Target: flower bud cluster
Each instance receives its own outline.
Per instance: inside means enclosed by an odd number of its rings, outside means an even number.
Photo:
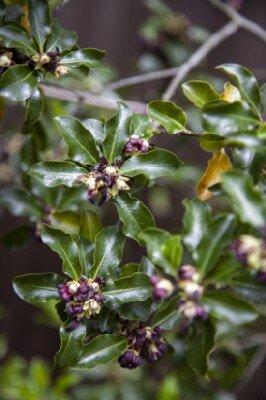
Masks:
[[[203,292],[203,286],[199,283],[200,279],[200,276],[196,270],[192,265],[184,265],[179,269],[178,276],[178,288],[181,295],[181,299],[177,305],[179,311],[187,320],[191,321],[195,318],[199,318],[205,320],[207,319],[207,313],[204,307],[200,302]]]
[[[150,277],[150,278],[153,288],[153,297],[154,301],[159,301],[168,297],[174,292],[175,288],[173,284],[170,280],[159,277],[159,276],[154,275]]]
[[[144,360],[148,362],[154,362],[163,356],[166,352],[168,347],[162,336],[162,330],[158,327],[152,328],[147,326],[145,327],[140,327],[134,330],[128,334],[128,340],[129,346],[125,353],[119,357],[118,361],[119,361],[121,367],[131,369],[133,369],[143,364]]]
[[[257,238],[250,235],[241,235],[233,244],[232,248],[235,254],[238,261],[243,265],[256,272],[260,281],[266,282],[266,240],[262,238]]]
[[[28,57],[23,55],[22,54],[17,52],[15,49],[11,49],[4,47],[0,45],[0,76],[10,67],[11,67],[17,64],[23,64],[27,62],[28,61]]]
[[[59,296],[62,301],[66,302],[66,306],[65,311],[68,316],[73,319],[72,323],[68,326],[67,330],[71,330],[75,328],[83,318],[89,319],[95,315],[100,313],[103,301],[104,301],[104,296],[101,292],[101,288],[103,284],[102,280],[99,278],[93,279],[82,276],[79,281],[69,281],[64,284],[58,285]]]
[[[96,198],[99,194],[101,196],[98,205],[102,205],[111,198],[114,197],[121,191],[130,190],[128,183],[130,179],[119,174],[119,167],[115,166],[109,166],[106,159],[102,158],[99,163],[92,169],[88,175],[81,175],[78,179],[78,181],[83,183],[87,186],[88,190],[88,199],[91,204],[96,204]]]
[[[137,135],[135,135],[135,134],[131,136],[129,140],[126,144],[123,151],[127,154],[129,155],[133,155],[139,153],[145,153],[147,152],[149,148],[149,144],[148,140],[141,138]]]
[[[57,78],[68,75],[69,69],[65,66],[60,64],[60,55],[59,50],[55,51],[56,52],[38,53],[36,54],[31,57],[31,61],[33,64],[35,69],[38,69],[43,68],[48,71],[52,73]]]

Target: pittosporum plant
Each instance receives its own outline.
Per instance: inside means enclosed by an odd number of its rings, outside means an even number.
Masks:
[[[10,17],[7,9],[2,8],[0,32],[1,96],[12,101],[26,101],[29,123],[24,129],[24,137],[16,162],[21,163],[22,171],[13,188],[1,190],[0,201],[12,214],[29,217],[31,235],[46,244],[61,257],[62,273],[46,272],[42,274],[33,273],[14,277],[14,290],[21,299],[34,304],[53,300],[62,324],[60,330],[61,346],[55,357],[55,369],[60,370],[86,370],[116,360],[122,368],[134,369],[146,363],[159,362],[167,353],[169,359],[185,351],[187,364],[196,373],[214,380],[213,364],[225,350],[228,337],[236,341],[244,335],[241,326],[247,327],[263,314],[263,303],[265,298],[266,264],[265,140],[266,130],[263,94],[253,74],[246,68],[236,64],[225,64],[216,68],[228,77],[222,92],[216,90],[209,82],[198,80],[186,81],[182,86],[183,95],[197,108],[201,118],[202,133],[193,134],[183,108],[168,100],[156,100],[149,102],[146,113],[132,111],[124,101],[118,101],[116,114],[105,118],[74,118],[63,105],[55,117],[56,126],[52,123],[49,111],[42,112],[40,96],[43,80],[51,74],[57,77],[69,74],[74,67],[84,71],[97,67],[104,52],[94,49],[79,50],[76,45],[76,36],[50,21],[49,3],[45,0],[39,2],[28,0],[26,9],[29,15],[22,18],[20,7],[15,18]],[[197,199],[183,199],[184,211],[181,231],[171,232],[158,228],[151,212],[136,195],[156,184],[159,178],[176,175],[186,164],[173,153],[156,145],[156,135],[198,136],[200,148],[211,154],[207,167],[195,191]],[[123,247],[129,237],[145,248],[146,256],[127,264],[123,263]],[[106,208],[107,203],[113,203],[117,211],[117,224],[103,227],[98,211]],[[49,120],[49,131],[40,144],[36,139],[36,130]],[[175,346],[178,337],[181,346]],[[5,238],[13,243],[14,237]]]

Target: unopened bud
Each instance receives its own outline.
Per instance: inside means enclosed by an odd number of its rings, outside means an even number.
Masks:
[[[67,282],[69,292],[72,294],[76,294],[80,285],[80,283],[75,281],[69,281],[71,282]]]
[[[69,71],[69,68],[65,66],[61,65],[58,65],[55,69],[54,74],[56,78],[60,78],[60,77],[68,75]]]
[[[11,64],[11,59],[6,55],[4,54],[0,56],[0,67],[5,68],[9,67]]]

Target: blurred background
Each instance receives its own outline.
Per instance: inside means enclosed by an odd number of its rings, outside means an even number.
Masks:
[[[165,0],[161,2],[137,0],[70,0],[63,6],[55,10],[55,15],[66,29],[74,30],[78,33],[80,47],[96,47],[107,51],[106,62],[111,71],[100,76],[93,75],[92,80],[87,83],[88,90],[95,90],[106,82],[140,73],[180,65],[208,36],[210,32],[214,32],[226,23],[226,17],[214,8],[205,0]],[[59,345],[58,333],[53,324],[49,326],[44,312],[21,301],[13,292],[11,283],[14,276],[25,273],[34,272],[59,271],[59,258],[39,241],[36,240],[14,252],[1,243],[1,258],[0,303],[3,307],[1,322],[1,330],[8,338],[9,355],[18,354],[29,360],[37,356],[43,357],[50,365]],[[142,194],[143,200],[151,209],[155,216],[158,227],[175,232],[180,230],[183,211],[181,199],[195,197],[195,186],[201,173],[198,166],[203,170],[210,155],[200,149],[194,138],[162,137],[157,139],[162,146],[176,152],[186,166],[180,174],[172,179],[159,182],[147,193]],[[218,89],[222,89],[224,77],[213,70],[215,66],[228,62],[238,63],[252,69],[261,85],[265,80],[266,69],[265,44],[245,31],[240,30],[208,55],[204,62],[185,79],[205,78],[212,82]],[[170,80],[165,79],[121,89],[118,93],[125,99],[140,100],[146,102],[158,98]],[[238,399],[266,399],[266,390],[261,378],[265,372],[266,363],[257,370],[256,366],[245,382],[237,387]],[[266,0],[243,0],[240,12],[244,15],[266,28]],[[18,133],[24,111],[11,104],[1,126],[3,130],[8,129]],[[5,235],[13,229],[27,221],[21,218],[14,218],[1,207],[0,236]],[[201,129],[197,118],[179,90],[174,99],[179,104],[186,109],[191,118],[193,131],[197,131]],[[125,253],[125,261],[139,261],[144,251],[129,240]],[[109,204],[99,212],[105,224],[115,223],[115,209]],[[77,106],[73,106],[73,111],[86,117],[96,114],[101,117],[101,112],[84,105],[80,111]],[[3,177],[7,178],[5,170],[0,165],[0,172],[3,188],[7,183]],[[109,116],[112,112],[104,113]],[[154,374],[160,374],[158,370]]]

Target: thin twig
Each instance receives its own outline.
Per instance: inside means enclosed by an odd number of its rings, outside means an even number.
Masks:
[[[162,99],[167,100],[172,98],[181,80],[195,67],[203,60],[210,51],[216,47],[223,41],[237,31],[237,26],[235,22],[231,21],[222,28],[215,33],[210,36],[208,40],[199,47],[191,56],[179,69],[177,73],[166,89],[162,96]]]
[[[46,84],[42,84],[41,86],[45,96],[61,100],[77,102],[83,102],[89,105],[102,108],[111,109],[117,109],[117,102],[119,99],[109,97],[105,97],[98,95],[96,95],[86,92],[59,87],[53,86]],[[137,111],[142,113],[146,113],[146,109],[147,105],[145,103],[136,101],[131,101],[123,100],[130,108],[133,111]]]
[[[225,14],[240,27],[246,30],[255,35],[260,39],[265,42],[266,42],[266,30],[264,29],[256,23],[255,22],[248,19],[239,14],[238,13],[235,9],[225,3],[224,3],[219,0],[208,0],[212,5],[221,11]]]

